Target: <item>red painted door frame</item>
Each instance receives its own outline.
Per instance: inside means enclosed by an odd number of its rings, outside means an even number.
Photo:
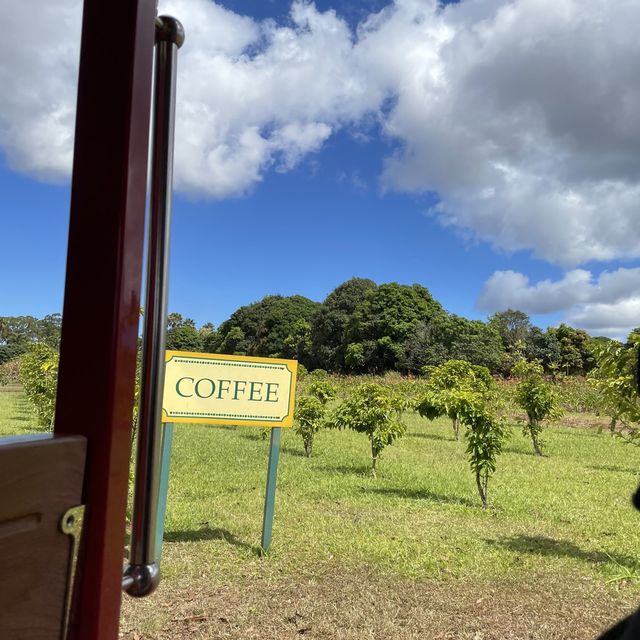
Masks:
[[[78,597],[74,609],[73,640],[116,640],[118,636],[130,452],[135,369],[141,285],[152,64],[156,0],[85,0],[81,43],[68,250],[55,430],[56,435],[81,434],[87,438],[87,461],[83,499],[87,507],[83,545],[77,574]]]

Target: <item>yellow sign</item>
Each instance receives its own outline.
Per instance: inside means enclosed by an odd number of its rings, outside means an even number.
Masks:
[[[163,422],[174,423],[201,423],[223,425],[233,425],[291,427],[293,423],[297,361],[266,358],[172,351],[167,351],[163,405]]]

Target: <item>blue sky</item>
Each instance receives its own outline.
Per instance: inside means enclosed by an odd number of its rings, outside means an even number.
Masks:
[[[630,100],[615,78],[594,79],[594,89],[609,90],[608,101],[597,103],[573,59],[590,36],[588,25],[566,11],[550,16],[542,0],[472,3],[467,0],[441,11],[430,2],[356,2],[333,4],[235,1],[220,6],[206,0],[177,0],[164,4],[185,23],[188,38],[180,62],[176,171],[169,307],[200,322],[221,323],[239,306],[272,294],[301,294],[319,301],[350,276],[424,285],[451,312],[478,319],[509,306],[525,309],[540,327],[566,320],[595,334],[623,335],[640,318],[639,152],[639,125],[635,115],[625,122],[619,109]],[[27,42],[33,28],[19,11],[15,15],[12,62],[0,55],[0,75],[20,88],[26,79],[41,89],[41,100],[0,97],[0,194],[4,243],[0,258],[0,315],[43,315],[61,310],[69,200],[69,144],[61,133],[73,129],[73,49],[55,66],[44,68],[19,41]],[[636,39],[623,31],[631,16],[614,16],[594,0],[582,9],[601,19],[621,22],[606,50],[616,62],[632,54]],[[521,46],[524,38],[533,42],[551,29],[572,39],[570,53]],[[79,29],[77,1],[57,0],[72,32]],[[603,104],[618,118],[616,128],[601,116]],[[547,72],[550,54],[557,56],[559,72]],[[49,43],[54,56],[61,49],[55,40]],[[560,96],[566,82],[576,83]],[[52,68],[65,71],[52,79]]]
[[[424,213],[435,197],[380,192],[379,181],[383,151],[379,142],[359,142],[344,133],[327,144],[326,148],[288,173],[270,172],[248,195],[211,202],[175,195],[172,233],[170,307],[202,323],[211,321],[218,325],[238,307],[272,293],[287,295],[299,294],[321,301],[336,285],[353,276],[367,277],[379,282],[422,283],[449,311],[472,318],[486,316],[473,307],[485,280],[498,268],[520,269],[551,277],[557,270],[522,254],[509,255],[491,250],[486,243],[465,240],[458,232],[443,228]],[[69,197],[69,184],[49,184],[11,171],[4,166],[0,174],[3,209],[8,213],[2,225],[9,239],[0,256],[3,295],[1,315],[43,315],[61,311],[66,253]]]

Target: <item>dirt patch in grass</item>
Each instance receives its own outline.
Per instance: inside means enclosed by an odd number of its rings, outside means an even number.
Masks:
[[[575,428],[596,429],[608,430],[611,422],[610,418],[601,416],[597,416],[590,414],[572,414],[561,417],[561,425],[564,427]]]
[[[345,570],[336,566],[328,566],[316,574],[297,577],[268,575],[254,576],[247,584],[220,585],[203,575],[188,585],[177,586],[165,583],[157,594],[147,601],[125,601],[121,638],[125,640],[235,639],[239,640],[312,638],[330,640],[426,640],[581,640],[595,637],[617,619],[633,610],[636,604],[623,590],[579,576],[568,576],[562,582],[550,575],[531,576],[525,581],[504,580],[492,584],[468,580],[447,581],[425,580],[418,581],[382,576],[363,570]]]
[[[611,421],[610,417],[587,413],[567,413],[555,421],[548,421],[543,424],[547,427],[562,427],[584,429],[603,430],[608,431]],[[510,422],[519,427],[525,425],[527,421],[527,417],[525,413],[511,413],[509,417]]]

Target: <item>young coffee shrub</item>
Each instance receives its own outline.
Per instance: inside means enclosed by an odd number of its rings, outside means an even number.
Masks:
[[[365,383],[357,386],[349,397],[336,408],[329,417],[328,424],[329,428],[346,429],[351,429],[357,432],[366,434],[371,443],[372,475],[375,479],[377,473],[377,464],[382,452],[386,446],[390,445],[405,433],[406,428],[399,418],[401,408],[395,395],[389,388],[375,383]]]
[[[469,393],[478,394],[480,398],[486,396],[494,387],[493,379],[489,371],[486,367],[471,364],[461,360],[450,360],[437,367],[425,367],[422,372],[428,379],[426,386],[426,392],[417,404],[416,408],[420,415],[430,420],[447,415],[452,421],[454,439],[459,440],[460,435],[461,413],[465,410],[467,399]]]
[[[327,378],[321,378],[313,377],[308,382],[305,389],[306,393],[318,399],[322,405],[326,405],[331,400],[335,398],[337,394],[337,387]]]
[[[57,350],[43,343],[35,343],[22,358],[20,374],[20,380],[24,388],[26,396],[34,406],[39,425],[43,427],[52,428],[54,415],[57,386],[58,362],[59,357]]]
[[[549,383],[545,381],[543,367],[536,362],[528,362],[522,358],[515,366],[512,373],[521,380],[516,387],[516,400],[518,404],[527,413],[527,421],[524,426],[524,434],[531,437],[535,455],[543,456],[541,437],[543,420],[560,417],[561,412],[558,406],[556,397]]]
[[[632,332],[626,344],[610,341],[596,348],[597,367],[589,373],[589,383],[599,394],[606,412],[611,418],[610,431],[635,445],[640,446],[640,396],[638,391],[640,374],[640,330]]]
[[[314,438],[317,432],[322,428],[326,410],[325,406],[317,397],[309,396],[303,396],[298,399],[295,414],[295,424],[294,431],[302,437],[305,454],[309,458],[312,453]]]
[[[488,508],[488,487],[490,478],[496,470],[497,458],[502,451],[503,444],[509,433],[506,421],[503,417],[498,417],[496,410],[497,396],[490,374],[484,367],[477,367],[464,362],[462,367],[457,360],[442,366],[448,374],[449,384],[443,388],[433,386],[418,404],[418,410],[421,415],[431,420],[444,415],[449,416],[454,423],[454,433],[457,440],[461,425],[466,428],[464,434],[467,444],[467,453],[471,470],[474,475],[483,508]]]
[[[459,404],[460,420],[466,427],[465,437],[467,442],[467,451],[469,463],[476,480],[476,485],[484,508],[488,508],[488,486],[490,478],[496,470],[497,456],[502,452],[503,444],[509,433],[508,427],[504,417],[498,417],[486,397],[474,392],[465,392]]]

